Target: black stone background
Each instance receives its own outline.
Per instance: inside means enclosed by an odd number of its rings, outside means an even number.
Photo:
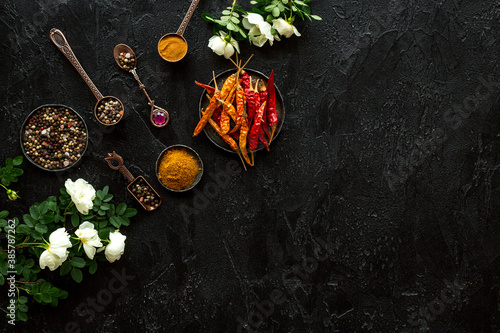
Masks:
[[[57,308],[31,306],[29,323],[16,325],[17,331],[62,332],[73,324],[85,332],[238,332],[406,332],[500,332],[499,309],[500,98],[499,36],[500,2],[451,0],[311,1],[312,10],[325,20],[296,24],[302,35],[260,49],[242,43],[242,58],[256,54],[249,67],[268,74],[274,68],[277,85],[284,96],[287,112],[284,126],[270,153],[258,153],[255,167],[243,172],[237,157],[214,146],[204,135],[190,137],[198,119],[198,102],[202,91],[193,81],[209,82],[211,75],[233,67],[206,47],[212,28],[199,17],[204,12],[218,15],[231,1],[201,1],[185,34],[190,49],[186,58],[177,64],[165,63],[156,52],[156,44],[164,33],[176,31],[191,1],[106,1],[49,0],[28,1],[6,0],[1,5],[0,28],[2,76],[0,125],[1,160],[21,154],[18,132],[28,112],[45,103],[63,103],[76,109],[87,122],[92,143],[81,165],[59,176],[39,170],[25,161],[25,174],[15,186],[23,198],[13,203],[2,194],[1,207],[20,217],[30,205],[58,192],[65,179],[82,177],[99,189],[108,184],[118,200],[141,209],[126,190],[127,181],[104,162],[105,154],[116,149],[134,175],[144,175],[164,199],[160,210],[150,213],[142,211],[124,231],[127,236],[125,255],[116,263],[101,265],[94,276],[86,274],[80,286],[47,270],[45,277],[71,293]],[[155,179],[154,166],[158,154],[167,146],[179,143],[194,147],[205,163],[205,174],[195,190],[182,194],[165,191]],[[94,96],[66,58],[49,40],[49,31],[53,26],[62,30],[87,73],[104,95],[116,95],[126,105],[125,119],[110,132],[93,119]],[[166,129],[155,129],[148,123],[146,102],[133,77],[118,68],[111,55],[117,43],[128,43],[138,55],[138,74],[159,106],[167,108],[172,120]],[[92,318],[79,315],[76,308],[109,287],[113,269],[136,277]],[[216,174],[230,174],[230,180],[217,185]],[[2,322],[3,333],[14,329]],[[188,207],[197,214],[181,214]],[[1,295],[2,308],[6,307],[6,297]],[[205,202],[201,194],[213,193]],[[249,1],[239,1],[247,9]],[[232,174],[224,170],[236,166]]]

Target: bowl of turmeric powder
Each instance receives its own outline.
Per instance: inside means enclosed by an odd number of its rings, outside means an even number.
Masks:
[[[159,156],[156,163],[156,174],[159,182],[167,189],[174,192],[183,192],[192,189],[201,179],[203,172],[203,163],[196,151],[189,147],[184,145],[178,144],[166,148]]]

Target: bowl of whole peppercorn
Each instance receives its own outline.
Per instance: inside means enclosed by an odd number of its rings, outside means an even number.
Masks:
[[[21,147],[24,154],[27,159],[36,166],[47,171],[63,171],[73,166],[79,162],[87,149],[88,143],[88,129],[82,117],[71,108],[63,105],[50,104],[41,106],[32,111],[23,124],[21,130]]]

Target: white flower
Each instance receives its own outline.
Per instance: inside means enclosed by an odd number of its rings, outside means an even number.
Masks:
[[[47,266],[52,271],[59,267],[67,258],[68,253],[67,248],[72,247],[69,234],[66,232],[65,228],[60,228],[51,233],[49,237],[49,246],[41,255],[39,260],[40,268],[43,269]]]
[[[266,22],[263,17],[259,14],[255,13],[249,13],[243,17],[242,23],[245,28],[249,30],[248,34],[253,44],[259,47],[263,46],[268,39],[271,46],[273,42],[276,38],[279,40],[279,36],[274,36],[271,32],[271,27],[270,23]]]
[[[98,231],[94,229],[94,224],[89,222],[83,222],[76,231],[75,234],[80,240],[82,242],[84,250],[88,257],[92,260],[94,257],[96,252],[96,248],[99,248],[103,246],[100,239],[98,235]]]
[[[226,34],[224,31],[220,31],[220,36],[216,35],[210,38],[208,46],[218,55],[224,55],[225,58],[228,59],[233,55],[235,50],[240,54],[239,46],[238,42],[233,38],[231,37],[230,41],[226,41]]]
[[[89,211],[93,206],[93,199],[95,198],[96,192],[92,185],[91,185],[83,179],[79,178],[74,182],[70,179],[66,179],[65,185],[67,193],[70,195],[73,202],[78,210],[82,214],[87,215]]]
[[[106,259],[111,263],[112,263],[117,260],[119,260],[121,256],[124,252],[125,242],[126,236],[122,235],[117,229],[115,232],[109,234],[110,243],[106,246],[105,253]]]
[[[279,34],[284,36],[288,38],[292,36],[294,34],[297,36],[301,36],[296,27],[282,18],[278,18],[273,20],[273,28],[278,31]]]

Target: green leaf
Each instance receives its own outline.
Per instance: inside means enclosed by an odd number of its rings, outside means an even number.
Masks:
[[[71,216],[71,222],[74,227],[78,227],[80,222],[80,218],[78,214],[75,214]]]
[[[110,208],[110,204],[106,203],[103,203],[100,207],[101,210],[109,210]]]
[[[60,291],[57,296],[60,299],[66,299],[68,296],[68,292],[64,290],[60,290]]]
[[[31,215],[34,220],[38,220],[39,219],[41,214],[40,215],[40,210],[38,206],[36,205],[32,205],[29,210]]]
[[[28,306],[25,304],[19,304],[17,310],[21,311],[22,312],[27,312],[28,310]]]
[[[137,213],[138,212],[137,209],[133,208],[127,208],[124,214],[122,215],[129,218],[131,217],[134,217]]]
[[[23,219],[26,225],[30,227],[31,228],[33,228],[36,222],[31,216],[32,215],[25,214],[24,216],[23,214]]]
[[[232,22],[228,22],[227,27],[228,30],[235,31],[238,29],[236,25]]]
[[[124,203],[120,203],[116,208],[116,214],[119,215],[123,215],[125,212],[127,208],[127,205]]]
[[[22,164],[23,160],[23,157],[21,156],[17,156],[17,157],[13,159],[13,165],[17,166],[21,164]]]
[[[6,166],[6,168],[10,169],[11,168],[13,167],[13,159],[11,158],[7,158],[5,162]]]
[[[107,215],[106,214],[106,211],[104,210],[99,209],[98,211],[98,215],[103,216]]]
[[[33,297],[36,302],[41,303],[42,303],[42,294],[40,293],[35,293]]]
[[[108,220],[104,219],[106,220],[101,220],[99,223],[99,227],[100,229],[105,228],[108,224]]]
[[[274,17],[279,17],[280,15],[280,11],[278,7],[274,7],[272,11],[273,12],[271,12]]]
[[[25,267],[29,269],[29,268],[33,267],[35,263],[33,259],[28,259],[27,261],[26,259],[24,266],[25,264]]]
[[[121,222],[119,218],[119,217],[114,216],[110,218],[109,221],[115,228],[120,228],[121,224]]]
[[[103,197],[104,198],[109,192],[109,186],[106,185],[103,189],[102,191]]]
[[[65,261],[62,265],[60,271],[60,275],[63,276],[68,274],[72,268],[72,265],[70,261]]]
[[[46,282],[44,282],[40,287],[40,292],[43,293],[48,293],[50,289],[50,283]]]
[[[75,282],[79,283],[83,280],[83,276],[82,271],[77,268],[74,267],[71,271],[71,276]]]
[[[20,304],[24,304],[28,302],[28,298],[25,296],[20,296],[18,300],[18,301]]]
[[[52,301],[50,304],[52,307],[57,307],[58,303],[58,299],[54,297],[53,296]]]
[[[310,17],[316,20],[322,20],[322,18],[320,16],[316,15],[310,15]]]
[[[74,267],[81,268],[85,267],[86,263],[84,259],[79,257],[74,257],[71,259],[71,263]]]
[[[231,13],[231,11],[229,10],[223,10],[222,13],[224,15],[230,15]]]
[[[231,21],[235,24],[239,24],[240,22],[240,20],[239,19],[235,17],[231,17]]]
[[[16,318],[20,320],[21,321],[26,322],[28,320],[28,316],[27,316],[26,312],[25,312],[20,311],[16,312]]]
[[[114,196],[112,194],[108,194],[104,197],[103,202],[108,202],[112,200]]]
[[[206,21],[206,22],[215,23],[216,23],[216,21],[213,17],[213,16],[207,13],[202,13],[204,14],[201,14],[202,19]]]
[[[30,234],[34,237],[32,238],[35,238],[37,240],[42,240],[43,238],[42,234],[35,230]]]
[[[8,224],[7,220],[3,219],[0,219],[0,228],[3,228],[7,226]]]
[[[9,212],[5,210],[3,211],[1,211],[0,214],[0,219],[5,219],[9,214]]]
[[[44,224],[43,224],[40,223],[35,225],[35,230],[39,232],[40,234],[44,234],[48,231],[48,227]]]
[[[44,215],[48,212],[49,206],[48,208],[48,203],[49,202],[45,201],[43,202],[39,205],[40,215]]]
[[[93,262],[89,267],[89,272],[90,274],[94,274],[96,271],[98,267],[98,266],[97,262]]]
[[[48,294],[42,294],[42,300],[47,303],[51,303],[52,301],[52,297]]]
[[[119,216],[118,218],[120,221],[121,225],[128,226],[130,225],[130,221],[129,218],[123,216]]]
[[[16,229],[16,233],[20,234],[24,234],[26,235],[30,234],[31,230],[27,225],[23,224],[24,225],[19,225]]]

